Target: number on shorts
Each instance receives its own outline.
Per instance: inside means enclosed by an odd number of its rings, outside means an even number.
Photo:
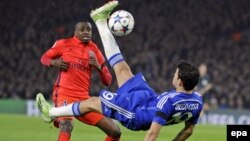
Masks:
[[[114,98],[115,93],[108,92],[104,92],[106,93],[103,93],[103,97],[108,100],[110,100]]]

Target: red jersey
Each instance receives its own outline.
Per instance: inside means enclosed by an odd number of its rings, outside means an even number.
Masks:
[[[45,65],[50,66],[50,61],[56,58],[60,58],[67,62],[69,62],[69,66],[67,71],[60,71],[54,86],[53,94],[54,93],[71,97],[74,97],[78,99],[84,99],[89,98],[90,84],[92,70],[93,66],[89,64],[89,53],[90,51],[94,52],[99,64],[103,65],[106,62],[101,52],[97,47],[95,43],[91,41],[87,44],[82,43],[76,36],[71,38],[58,40],[54,44],[47,52],[45,52],[40,61]],[[103,83],[109,83],[110,85],[112,79],[111,75],[105,65],[105,69],[100,70],[100,73]]]

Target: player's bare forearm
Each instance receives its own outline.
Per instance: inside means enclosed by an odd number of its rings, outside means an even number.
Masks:
[[[192,133],[189,133],[182,130],[172,141],[184,141],[189,137],[190,137]]]
[[[156,140],[158,136],[159,135],[147,133],[147,135],[145,137],[144,141],[156,141]]]
[[[151,126],[144,139],[144,141],[156,141],[157,138],[159,134],[160,130],[162,126],[159,124],[155,122],[154,121],[151,125]]]
[[[193,131],[195,125],[187,122],[186,121],[185,126],[173,140],[174,141],[184,141],[189,137],[192,135]]]

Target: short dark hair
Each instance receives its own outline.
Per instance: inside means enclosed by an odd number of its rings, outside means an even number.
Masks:
[[[76,31],[79,27],[80,26],[83,24],[89,24],[91,27],[92,29],[92,26],[90,22],[88,21],[80,21],[75,24],[75,29]]]
[[[182,61],[179,62],[177,67],[179,70],[178,76],[181,80],[183,84],[184,89],[188,91],[194,89],[195,87],[198,83],[200,75],[198,69],[193,65],[187,62],[182,60]]]

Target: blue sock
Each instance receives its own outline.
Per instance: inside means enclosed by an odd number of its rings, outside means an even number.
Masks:
[[[122,61],[124,61],[123,57],[121,53],[116,53],[118,54],[115,54],[108,59],[109,63],[111,66],[112,67],[116,64]]]
[[[75,117],[76,116],[80,116],[81,115],[80,110],[80,102],[75,102],[77,103],[74,103],[72,107],[72,111]]]

